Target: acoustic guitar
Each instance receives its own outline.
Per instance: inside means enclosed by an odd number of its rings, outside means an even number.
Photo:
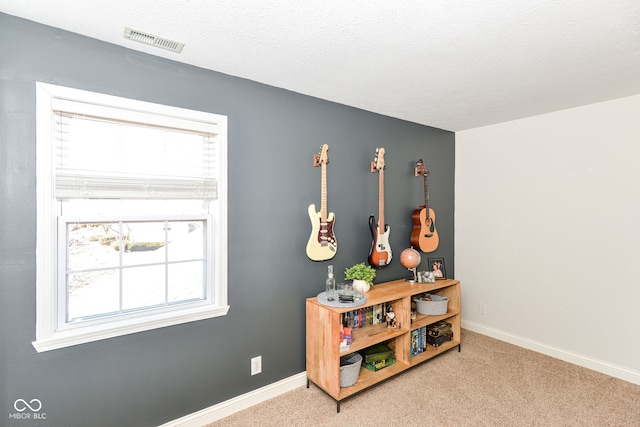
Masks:
[[[309,258],[314,261],[322,261],[330,259],[334,257],[337,251],[337,242],[334,233],[334,225],[335,217],[333,212],[327,214],[327,196],[326,173],[326,166],[329,162],[328,157],[329,146],[326,144],[322,144],[319,154],[314,155],[314,167],[321,166],[321,208],[317,213],[315,204],[309,205],[308,210],[309,217],[312,225],[312,230],[306,248],[306,253]]]
[[[425,204],[412,212],[412,216],[413,226],[410,241],[411,245],[423,252],[431,252],[435,251],[439,243],[439,238],[435,223],[435,213],[429,206],[428,179],[428,170],[427,172],[421,158],[416,164],[415,172],[415,176],[423,175],[424,183]]]
[[[384,211],[384,167],[385,169],[384,157],[385,151],[383,147],[376,150],[376,156],[371,164],[371,173],[377,172],[379,176],[379,220],[376,222],[374,214],[369,217],[369,224],[372,235],[372,243],[368,260],[370,265],[374,267],[385,267],[392,261],[392,251],[389,243],[390,229],[389,225],[385,224]]]

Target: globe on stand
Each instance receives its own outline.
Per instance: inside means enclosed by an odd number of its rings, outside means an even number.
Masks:
[[[421,256],[419,252],[411,247],[406,249],[401,252],[400,257],[400,261],[403,266],[413,272],[414,275],[413,282],[417,281],[416,269],[420,264],[421,260]]]

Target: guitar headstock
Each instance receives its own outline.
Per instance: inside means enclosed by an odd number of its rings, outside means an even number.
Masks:
[[[371,162],[371,171],[372,173],[382,171],[385,167],[384,159],[385,149],[381,147],[376,149],[376,155],[374,158],[373,162]]]
[[[323,144],[320,149],[319,153],[314,155],[314,167],[320,166],[321,164],[325,164],[325,165],[329,163],[328,154],[329,147],[328,144]]]
[[[425,166],[422,159],[419,159],[416,163],[415,172],[415,176],[423,175],[427,175],[428,173],[425,168]]]

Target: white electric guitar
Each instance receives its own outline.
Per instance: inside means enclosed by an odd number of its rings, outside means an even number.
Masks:
[[[306,247],[306,253],[309,258],[314,261],[322,261],[330,259],[334,257],[337,251],[337,242],[333,231],[335,218],[333,211],[327,215],[326,166],[329,162],[327,153],[329,148],[328,144],[323,144],[319,154],[314,155],[314,167],[321,166],[321,207],[320,212],[316,212],[315,204],[311,204],[308,208],[308,212],[312,226],[312,231]]]

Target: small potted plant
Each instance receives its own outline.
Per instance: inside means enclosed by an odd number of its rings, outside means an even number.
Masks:
[[[363,263],[356,264],[351,267],[345,269],[345,280],[353,280],[353,289],[359,292],[363,293],[368,291],[373,284],[373,280],[376,276],[376,272],[374,268],[362,262]]]

